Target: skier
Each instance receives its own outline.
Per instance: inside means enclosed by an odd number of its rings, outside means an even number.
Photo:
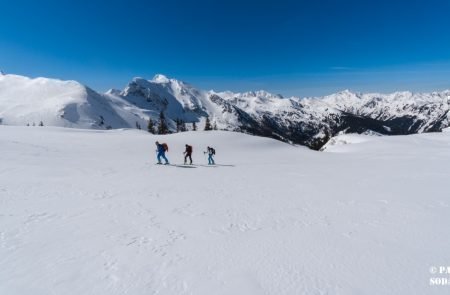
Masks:
[[[157,157],[158,163],[156,164],[163,164],[161,163],[161,159],[162,157],[165,161],[165,165],[168,165],[169,163],[169,162],[165,155],[165,152],[168,152],[168,147],[166,143],[160,144],[157,140],[155,143],[157,147]]]
[[[215,149],[211,147],[210,148],[208,145],[206,153],[205,151],[204,153],[206,154],[207,152],[208,156],[208,165],[215,165],[215,163],[213,157],[215,154]]]
[[[191,146],[187,144],[186,143],[185,148],[186,148],[184,154],[185,155],[184,162],[184,163],[186,166],[187,162],[188,157],[190,161],[190,165],[192,165],[192,154],[193,150],[192,146]]]

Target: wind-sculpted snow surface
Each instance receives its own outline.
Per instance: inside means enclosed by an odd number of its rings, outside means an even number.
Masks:
[[[366,140],[347,140],[349,144],[336,146],[340,153],[320,153],[270,139],[229,132],[188,132],[165,136],[154,136],[138,130],[84,130],[63,128],[0,126],[0,294],[34,295],[47,294],[108,294],[369,294],[448,294],[450,286],[430,286],[430,278],[447,276],[429,272],[432,266],[447,266],[450,260],[448,226],[450,222],[450,206],[448,195],[450,132],[392,137],[374,136]],[[193,145],[195,169],[155,165],[155,140],[169,144],[169,160],[174,164],[182,164],[184,144]],[[208,166],[203,152],[207,145],[215,146],[217,166]]]
[[[146,127],[148,118],[158,122],[160,112],[164,112],[170,129],[176,131],[175,121],[180,120],[188,123],[188,129],[192,128],[191,123],[195,122],[201,130],[208,116],[218,129],[243,132],[277,139],[288,142],[305,145],[313,149],[319,149],[332,137],[342,132],[349,133],[362,133],[369,130],[388,135],[401,135],[426,132],[437,132],[450,125],[449,105],[450,91],[436,92],[427,94],[421,93],[399,92],[391,94],[362,94],[345,91],[323,97],[301,99],[296,97],[286,98],[263,91],[254,91],[242,93],[205,91],[198,89],[187,83],[158,74],[151,80],[135,77],[122,91],[113,89],[104,94],[100,94],[74,81],[64,81],[41,78],[35,79],[11,75],[1,75],[0,80],[0,120],[7,125],[26,125],[42,121],[46,125],[68,127],[101,129]]]

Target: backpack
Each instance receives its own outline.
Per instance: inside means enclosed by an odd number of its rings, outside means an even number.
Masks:
[[[215,155],[216,153],[215,149],[211,147],[211,149],[210,147],[212,155]]]
[[[168,145],[166,143],[162,143],[162,145],[164,149],[165,152],[168,152]]]
[[[186,150],[188,153],[192,153],[193,151],[193,150],[192,146],[188,145],[186,149]]]

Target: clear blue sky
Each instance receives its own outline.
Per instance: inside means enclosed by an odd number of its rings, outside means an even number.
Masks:
[[[42,76],[77,80],[103,92],[110,88],[123,88],[132,77],[138,76],[150,78],[158,72],[183,80],[204,89],[241,91],[263,89],[286,95],[308,96],[325,94],[344,89],[387,92],[398,90],[429,91],[450,88],[450,0],[342,0],[254,1],[238,0],[159,1],[116,0],[102,1],[92,0],[62,1],[0,0],[0,68],[6,72],[31,76]]]

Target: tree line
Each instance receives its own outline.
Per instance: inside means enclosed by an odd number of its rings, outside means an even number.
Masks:
[[[147,126],[147,131],[153,134],[166,134],[171,133],[168,127],[167,121],[165,116],[163,112],[160,112],[159,121],[160,122],[156,122],[149,118]],[[176,127],[176,132],[183,132],[188,131],[187,125],[188,123],[181,119],[177,118],[175,121]],[[207,131],[214,130],[218,130],[216,122],[213,123],[212,124],[208,116],[205,122],[204,130]],[[192,122],[192,131],[197,131],[198,129],[196,122]],[[140,123],[136,122],[136,128],[141,129]]]

